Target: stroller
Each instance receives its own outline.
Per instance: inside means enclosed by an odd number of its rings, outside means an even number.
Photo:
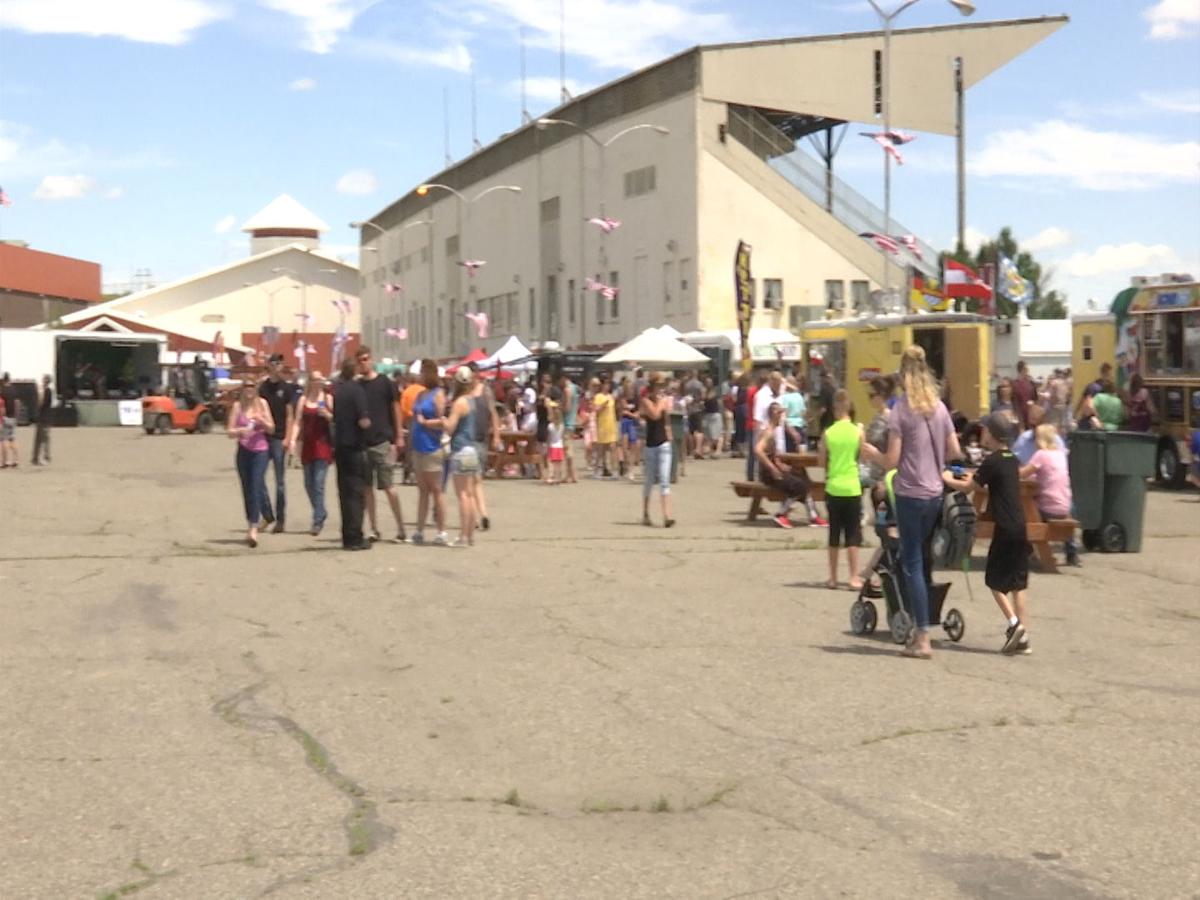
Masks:
[[[875,530],[881,544],[870,566],[870,575],[850,609],[850,623],[852,634],[861,635],[874,633],[878,623],[878,612],[874,600],[881,599],[885,601],[887,621],[893,641],[899,645],[908,641],[914,625],[910,604],[905,596],[900,558],[900,546],[893,509],[884,491],[877,505]],[[952,608],[941,614],[951,583],[929,584],[930,625],[940,625],[952,641],[959,642],[965,632],[965,620],[958,608]],[[871,583],[878,580],[878,588]]]

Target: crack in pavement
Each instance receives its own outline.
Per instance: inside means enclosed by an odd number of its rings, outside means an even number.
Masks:
[[[232,726],[260,732],[281,732],[295,741],[305,753],[305,764],[350,802],[350,808],[343,820],[350,858],[365,856],[393,839],[395,830],[379,821],[376,804],[361,785],[340,771],[328,751],[317,738],[291,718],[264,708],[257,695],[270,684],[270,680],[259,666],[252,652],[246,652],[243,659],[259,680],[217,701],[211,711]],[[270,893],[291,882],[278,882],[263,893]]]

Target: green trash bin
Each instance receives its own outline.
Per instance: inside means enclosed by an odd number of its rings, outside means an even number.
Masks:
[[[1101,549],[1107,552],[1140,552],[1142,544],[1147,479],[1154,476],[1156,468],[1157,437],[1149,434],[1128,432],[1108,432],[1106,436],[1102,522],[1099,535]]]
[[[1085,533],[1085,546],[1095,550],[1094,541],[1089,541],[1089,534],[1098,532],[1103,522],[1105,475],[1105,453],[1108,433],[1101,431],[1075,431],[1070,434],[1068,440],[1069,454],[1068,463],[1075,515]]]

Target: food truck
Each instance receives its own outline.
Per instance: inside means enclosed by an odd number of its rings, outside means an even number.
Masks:
[[[1182,488],[1190,461],[1189,438],[1192,430],[1200,428],[1200,284],[1189,276],[1168,275],[1155,278],[1136,277],[1132,286],[1116,295],[1109,314],[1085,314],[1073,317],[1073,378],[1077,395],[1097,377],[1102,363],[1113,362],[1118,389],[1125,390],[1134,374],[1140,374],[1151,394],[1155,410],[1152,429],[1158,436],[1156,476],[1161,484]]]
[[[917,344],[925,350],[927,362],[948,389],[948,399],[953,409],[971,419],[977,418],[991,408],[988,395],[993,351],[993,319],[970,313],[942,312],[923,314],[891,314],[806,322],[801,327],[802,355],[811,391],[821,371],[831,372],[835,384],[848,390],[858,419],[869,418],[868,388],[873,377],[898,372],[902,354],[909,345]]]

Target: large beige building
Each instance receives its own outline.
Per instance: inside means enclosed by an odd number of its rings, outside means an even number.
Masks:
[[[528,343],[554,340],[567,347],[609,345],[664,322],[682,331],[734,329],[733,258],[739,240],[752,244],[756,299],[753,326],[791,329],[831,308],[863,308],[871,291],[886,283],[899,287],[903,266],[932,269],[937,253],[927,245],[887,256],[859,232],[884,230],[882,212],[838,180],[798,144],[809,135],[826,138],[847,122],[877,122],[876,74],[884,36],[868,33],[694,48],[573,100],[430,178],[361,226],[363,337],[397,358],[453,356],[480,344],[489,350],[513,333]],[[895,31],[891,37],[890,99],[892,127],[954,135],[956,126],[955,60],[962,59],[963,87],[970,87],[1065,23],[1058,17]],[[487,313],[492,336],[480,342],[466,312]],[[602,213],[622,224],[609,233],[587,220]],[[893,219],[888,234],[909,232]],[[592,282],[618,291],[589,289]]]

